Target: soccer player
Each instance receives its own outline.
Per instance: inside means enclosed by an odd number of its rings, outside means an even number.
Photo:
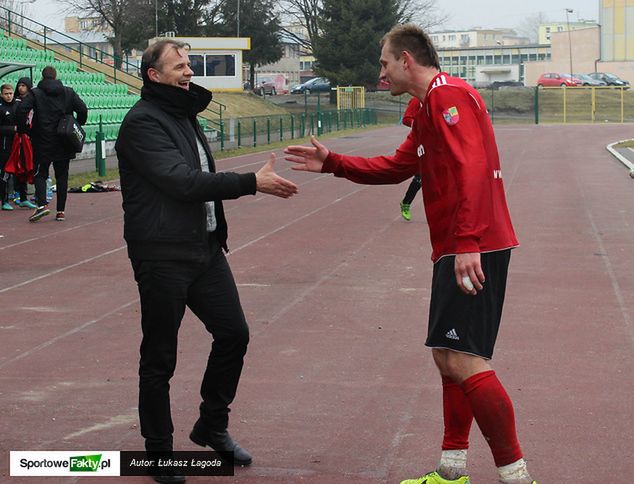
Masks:
[[[400,204],[401,216],[407,221],[411,221],[411,205],[416,195],[422,186],[420,174],[417,173],[411,181],[404,197]],[[418,98],[412,97],[404,113],[402,120],[402,124],[411,128],[413,125],[414,120],[420,108],[420,102]]]
[[[432,246],[433,275],[427,342],[442,378],[443,396],[444,433],[440,462],[435,470],[417,479],[402,481],[408,484],[468,484],[467,460],[468,438],[474,418],[490,447],[499,475],[500,482],[506,484],[534,484],[528,472],[517,437],[512,402],[489,362],[492,356],[500,322],[511,249],[518,246],[507,207],[495,137],[485,104],[477,91],[463,81],[440,71],[438,55],[427,34],[415,25],[400,25],[386,34],[381,43],[381,79],[389,82],[392,96],[407,92],[420,100],[421,105],[410,134],[393,155],[368,158],[335,154],[313,138],[311,146],[288,146],[285,159],[296,163],[293,169],[334,174],[358,183],[373,184],[399,183],[418,173],[422,175],[423,195]]]

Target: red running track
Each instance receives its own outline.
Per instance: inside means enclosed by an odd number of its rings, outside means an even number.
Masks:
[[[440,383],[429,352],[424,347],[431,268],[427,226],[419,205],[410,224],[400,219],[398,204],[407,186],[366,187],[323,175],[294,172],[280,159],[278,170],[300,185],[300,194],[289,201],[258,195],[227,203],[232,265],[253,335],[238,395],[231,414],[231,433],[254,454],[253,466],[219,482],[276,483],[394,483],[435,467],[442,431]],[[498,126],[497,132],[510,208],[522,247],[513,252],[505,313],[493,363],[514,401],[520,437],[531,471],[541,484],[615,482],[632,475],[631,453],[634,350],[634,272],[630,269],[634,237],[633,183],[623,166],[604,149],[607,143],[632,136],[630,125],[580,126]],[[137,364],[140,333],[138,297],[124,247],[119,193],[70,194],[65,224],[49,219],[29,225],[27,211],[0,212],[0,482],[19,481],[8,476],[8,450],[140,450],[143,446],[137,426]],[[176,450],[198,450],[186,437],[197,416],[198,390],[210,342],[201,324],[188,312],[181,330],[177,373],[171,385]],[[407,132],[395,126],[326,142],[335,151],[365,155],[392,152]],[[470,458],[471,479],[476,484],[498,482],[487,446],[474,425]],[[253,171],[268,157],[262,153],[219,161],[221,170]],[[46,482],[112,482],[113,478],[46,478]],[[122,482],[151,482],[150,478],[121,478]]]

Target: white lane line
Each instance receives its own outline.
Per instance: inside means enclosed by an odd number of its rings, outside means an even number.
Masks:
[[[119,251],[126,248],[126,246],[121,246],[121,247],[99,254],[95,256],[57,269],[40,275],[34,278],[29,279],[20,283],[1,289],[0,290],[0,294],[26,285],[67,270],[95,260],[105,256],[110,255]]]
[[[363,190],[367,189],[367,186],[363,186],[327,204],[321,206],[305,214],[264,234],[247,242],[230,252],[230,253],[234,253],[246,248],[258,242],[267,237],[283,230],[294,224],[315,214],[337,203],[350,197]]]
[[[71,231],[89,226],[95,224],[99,224],[109,220],[113,220],[119,218],[123,216],[123,211],[121,214],[116,216],[112,216],[71,227],[61,230],[59,230],[41,235],[42,236],[35,237],[1,247],[0,246],[0,251],[11,248],[28,243],[34,242]]]
[[[138,302],[138,298],[135,299],[126,303],[107,313],[102,314],[97,318],[86,322],[70,330],[56,336],[20,354],[1,363],[0,364],[0,369],[1,369],[17,361],[27,357],[40,350],[52,345],[53,344],[90,326],[105,319],[118,312]]]

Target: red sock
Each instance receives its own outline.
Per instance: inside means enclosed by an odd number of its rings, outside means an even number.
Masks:
[[[517,437],[513,405],[508,395],[492,369],[473,375],[460,385],[470,404],[475,419],[492,452],[496,466],[500,467],[515,462],[523,457]]]
[[[443,395],[444,435],[442,446],[442,450],[459,450],[468,449],[470,428],[473,420],[473,415],[470,404],[459,384],[455,383],[451,378],[442,375]]]

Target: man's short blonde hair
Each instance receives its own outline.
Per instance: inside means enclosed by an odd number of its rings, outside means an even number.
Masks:
[[[419,27],[413,24],[403,24],[393,28],[381,39],[381,47],[389,42],[390,51],[396,59],[400,58],[403,51],[409,52],[417,63],[423,66],[436,68],[440,70],[440,64],[437,52],[429,36]]]

